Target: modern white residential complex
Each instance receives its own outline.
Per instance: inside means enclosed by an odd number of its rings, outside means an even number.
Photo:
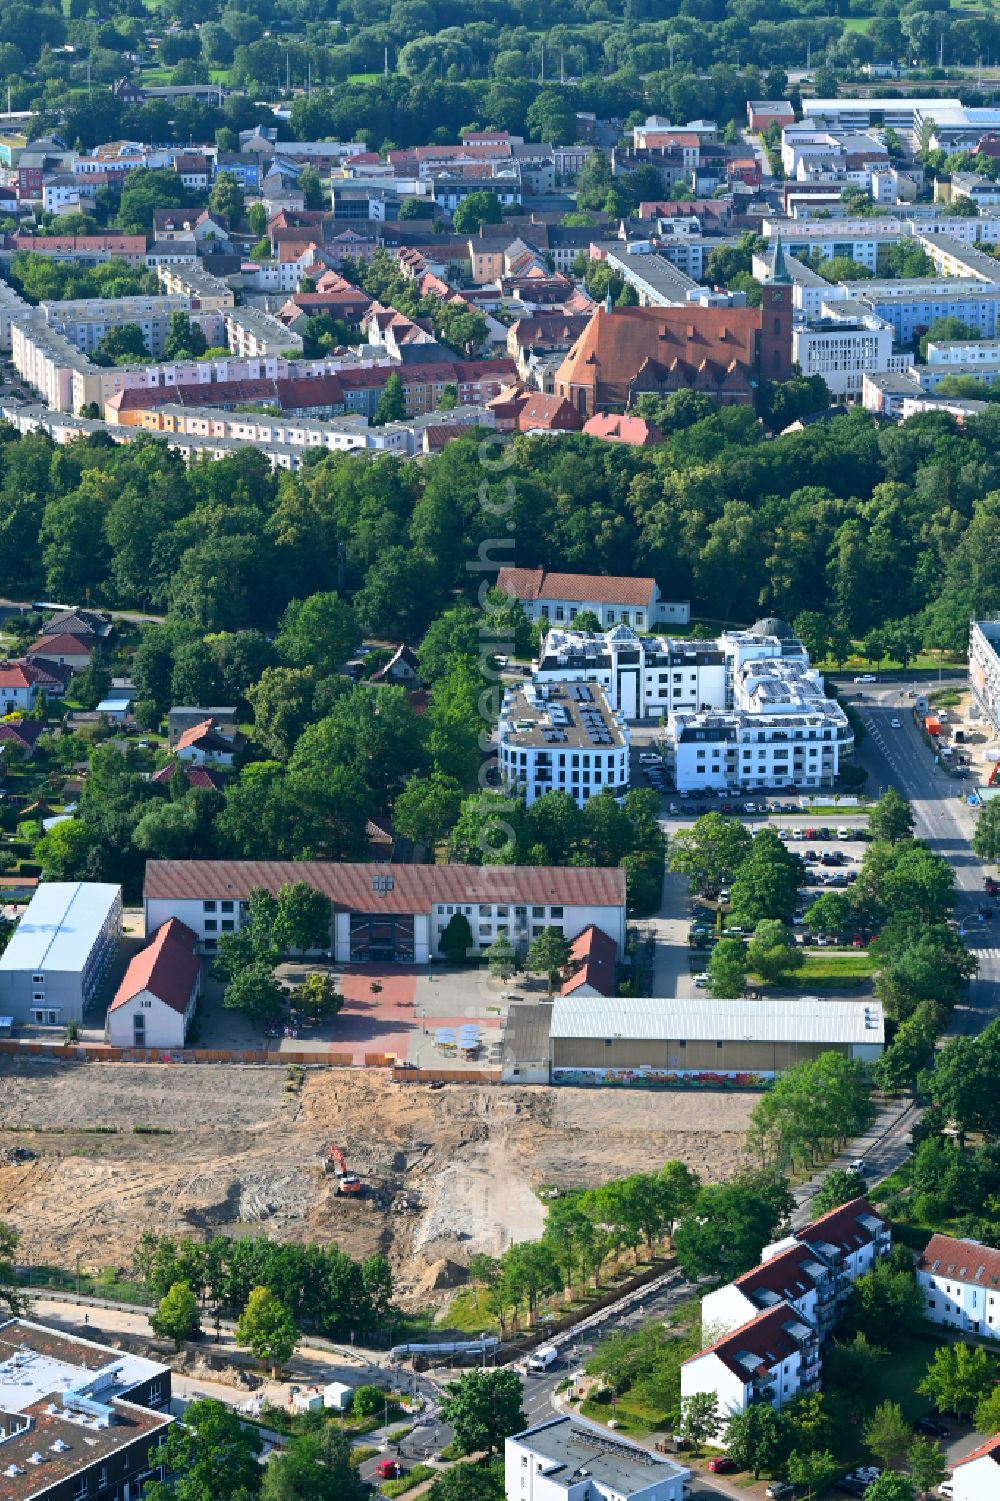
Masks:
[[[780,1409],[797,1396],[817,1389],[821,1377],[822,1349],[853,1282],[890,1250],[890,1226],[863,1197],[839,1206],[792,1235],[765,1248],[760,1266],[705,1297],[702,1303],[702,1332],[712,1343],[681,1366],[681,1401],[699,1391],[717,1395],[722,1422],[716,1437],[721,1443],[727,1417],[761,1401]]]
[[[822,676],[808,665],[807,653],[782,621],[774,618],[759,622],[751,631],[722,637],[730,664],[730,707],[722,711],[675,711],[668,717],[665,757],[679,792],[706,787],[740,790],[790,786],[813,788],[832,786],[853,751],[853,732],[841,706],[825,696]]]
[[[617,793],[626,791],[629,781],[629,732],[622,715],[610,709],[603,689],[596,684],[551,682],[512,687],[505,692],[498,723],[499,766],[504,785],[523,795],[529,807],[538,797],[551,790],[567,791],[579,806],[608,787]]]
[[[849,302],[833,302],[824,306],[821,318],[793,327],[792,338],[793,360],[798,363],[805,377],[820,375],[833,396],[852,401],[862,400],[864,374],[889,371],[899,373],[913,365],[913,354],[894,354],[894,333],[889,323],[872,312],[866,305]]]
[[[640,632],[664,624],[688,624],[691,609],[687,602],[671,602],[663,599],[653,577],[619,577],[550,572],[542,568],[524,568],[504,567],[499,570],[497,588],[520,601],[529,620],[544,620],[557,625],[571,624],[584,610],[595,614],[603,630],[617,624],[630,625]]]
[[[983,1337],[1000,1339],[1000,1251],[975,1241],[934,1234],[917,1262],[917,1281],[924,1293],[926,1317],[931,1321]]]
[[[549,630],[534,668],[535,682],[582,682],[599,684],[605,691],[611,709],[622,712],[627,720],[657,718],[678,707],[722,706],[726,701],[726,655],[717,642],[694,639],[675,640],[660,636],[642,635],[628,625],[617,625],[601,635],[556,628]]]
[[[685,1483],[691,1472],[666,1457],[637,1446],[574,1417],[559,1416],[505,1439],[505,1501],[683,1501]]]
[[[1000,620],[972,622],[970,629],[969,656],[969,678],[972,691],[979,707],[994,729],[1000,729]]]
[[[117,948],[122,930],[122,894],[120,886],[108,883],[42,882],[20,919],[14,934],[0,959],[0,1014],[16,1023],[64,1027],[71,1021],[79,1023],[95,994]]]
[[[261,887],[276,895],[284,884],[304,881],[331,900],[330,951],[338,962],[428,963],[451,917],[459,912],[469,919],[475,952],[485,949],[503,932],[515,946],[529,942],[551,925],[571,941],[593,923],[612,939],[621,959],[625,941],[625,878],[621,868],[369,864],[226,860],[218,861],[148,861],[143,895],[147,938],[173,917],[195,933],[200,953],[215,953],[221,933],[238,931],[247,914],[250,892]]]

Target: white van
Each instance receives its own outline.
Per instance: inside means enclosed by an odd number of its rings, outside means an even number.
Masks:
[[[527,1368],[529,1372],[538,1374],[545,1371],[555,1364],[559,1357],[558,1349],[552,1345],[540,1347],[529,1356],[527,1362]]]

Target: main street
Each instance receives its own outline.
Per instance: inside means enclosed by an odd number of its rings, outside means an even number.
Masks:
[[[858,708],[867,733],[856,755],[869,772],[869,789],[873,796],[890,784],[908,799],[913,809],[916,835],[951,864],[956,882],[956,917],[960,920],[975,918],[977,903],[983,900],[984,867],[970,848],[977,815],[967,804],[960,790],[973,784],[958,782],[943,765],[935,765],[933,755],[912,719],[913,698],[903,696],[923,686],[923,678],[915,677],[905,684],[895,682],[865,686]],[[1000,938],[990,924],[970,925],[965,939],[981,966],[952,1017],[950,1033],[976,1034],[1000,1012]],[[893,717],[899,719],[899,728],[892,728]]]

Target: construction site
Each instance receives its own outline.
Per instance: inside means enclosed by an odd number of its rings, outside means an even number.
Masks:
[[[126,1268],[143,1230],[199,1237],[253,1233],[294,1241],[334,1242],[356,1257],[379,1251],[390,1257],[403,1306],[416,1306],[458,1284],[474,1252],[498,1253],[515,1240],[537,1237],[545,1219],[540,1189],[592,1186],[612,1177],[679,1158],[712,1182],[729,1177],[739,1164],[753,1095],[644,1093],[453,1084],[440,1088],[395,1083],[381,1070],[66,1063],[5,1058],[0,1065],[0,1218],[19,1232],[18,1262],[85,1269]]]

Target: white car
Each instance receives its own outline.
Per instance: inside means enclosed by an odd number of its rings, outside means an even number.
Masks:
[[[894,716],[890,721],[890,725],[893,729],[897,729],[901,728],[901,722],[898,718]]]
[[[805,837],[804,829],[797,828],[792,831],[792,836],[793,841],[803,841]]]
[[[702,972],[694,976],[694,984],[698,989],[707,988],[709,981],[709,976],[707,972]]]
[[[640,764],[657,764],[661,760],[660,756],[652,752],[641,752],[638,757]]]
[[[946,1479],[939,1484],[938,1489],[938,1495],[946,1499],[946,1501],[953,1501],[954,1495],[954,1488],[952,1479]]]
[[[875,674],[862,674],[854,677],[853,682],[857,684],[873,683],[877,681]]]
[[[837,838],[840,840],[848,840],[852,837],[850,828],[846,826],[841,826],[837,828]]]

